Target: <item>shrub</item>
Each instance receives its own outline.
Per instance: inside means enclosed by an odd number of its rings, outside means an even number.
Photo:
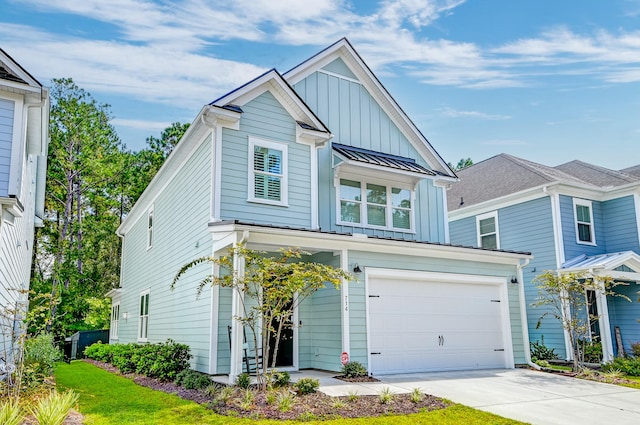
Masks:
[[[360,362],[354,361],[353,362],[349,362],[344,365],[341,370],[342,375],[348,378],[367,376],[367,369]]]
[[[542,334],[540,342],[536,341],[531,343],[530,342],[531,354],[532,359],[542,360],[546,360],[557,359],[558,355],[555,353],[555,349],[547,347],[544,343],[544,337]]]
[[[78,401],[79,395],[71,391],[64,393],[59,393],[53,389],[47,396],[40,399],[34,406],[29,409],[31,414],[35,417],[40,425],[61,425],[71,409]]]
[[[290,410],[294,402],[294,395],[290,393],[286,392],[284,393],[280,393],[277,398],[277,409],[281,412],[286,412]]]
[[[603,365],[602,370],[606,372],[609,372],[614,370],[618,370],[629,376],[640,376],[640,358],[616,358],[611,362],[607,363]]]
[[[631,343],[631,355],[633,355],[635,357],[640,357],[640,342],[634,342],[636,343]]]
[[[302,378],[296,382],[295,387],[298,393],[302,395],[315,393],[319,388],[320,384],[318,379],[312,378]]]
[[[62,354],[58,348],[54,345],[54,336],[48,333],[44,333],[37,336],[27,339],[25,343],[25,365],[33,368],[36,372],[45,376],[49,376],[52,375],[54,363],[62,359]]]
[[[422,401],[424,397],[424,395],[420,388],[414,388],[411,393],[410,398],[412,403],[418,403]]]
[[[113,351],[112,349],[113,345],[105,344],[99,341],[85,348],[84,355],[88,358],[98,361],[109,363],[113,363]]]
[[[273,374],[271,382],[274,387],[284,387],[290,384],[290,376],[289,372],[285,371],[281,372],[277,371]]]
[[[251,381],[250,375],[246,373],[242,373],[236,377],[235,384],[239,387],[243,389],[246,389],[250,387]]]
[[[581,347],[584,351],[584,361],[587,363],[600,363],[602,360],[602,346],[601,342],[587,341],[580,341],[579,343]]]
[[[174,382],[178,385],[182,386],[186,389],[204,389],[210,386],[212,383],[208,375],[189,369],[185,369],[177,374]]]
[[[390,404],[393,400],[395,396],[394,394],[389,387],[384,387],[380,392],[378,397],[381,404]]]
[[[112,364],[116,367],[123,373],[133,373],[136,369],[136,365],[133,360],[133,355],[135,350],[137,349],[138,345],[134,344],[114,344],[110,350],[112,358]]]
[[[25,416],[20,406],[18,401],[4,401],[0,406],[0,424],[7,425],[18,425],[22,424]]]

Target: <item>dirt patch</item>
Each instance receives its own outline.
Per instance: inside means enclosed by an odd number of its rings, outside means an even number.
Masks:
[[[360,396],[356,394],[342,397],[331,397],[321,393],[302,395],[296,395],[291,387],[278,389],[265,393],[253,389],[248,391],[233,387],[224,387],[220,386],[213,391],[197,390],[188,390],[171,382],[162,382],[158,380],[134,374],[126,374],[138,384],[156,390],[177,395],[183,398],[202,404],[216,412],[228,416],[258,419],[276,419],[280,420],[299,419],[309,420],[322,419],[372,417],[386,415],[403,415],[445,408],[450,405],[441,399],[430,395],[422,394],[417,398],[409,394],[394,394],[383,400],[383,396]],[[113,373],[120,374],[112,365],[91,360],[86,361]],[[348,382],[375,382],[379,380],[369,377],[360,377]]]
[[[338,375],[340,376],[334,376],[333,378],[347,382],[355,383],[366,382],[379,382],[379,380],[373,377],[369,376],[364,376],[348,377],[342,376]]]

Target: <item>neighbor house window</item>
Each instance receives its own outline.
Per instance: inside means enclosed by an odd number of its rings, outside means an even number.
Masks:
[[[119,303],[112,305],[111,313],[110,328],[110,339],[118,339],[119,318],[120,314],[119,313],[120,307]]]
[[[499,249],[498,219],[497,212],[496,211],[485,214],[476,217],[477,232],[478,238],[478,246],[487,249]]]
[[[249,201],[286,206],[288,201],[287,198],[287,187],[288,183],[287,168],[288,159],[287,146],[286,144],[271,142],[253,138],[249,138]]]
[[[338,190],[339,204],[339,224],[345,224],[406,231],[412,229],[412,220],[413,216],[412,205],[412,190],[346,179],[340,179],[340,186]]]
[[[153,207],[151,207],[148,212],[147,223],[147,249],[151,248],[153,245],[153,235],[154,237],[153,226],[154,212]]]
[[[595,237],[593,223],[593,213],[591,201],[583,200],[574,198],[573,203],[574,205],[575,221],[577,242],[581,244],[591,244],[595,245]]]
[[[139,312],[140,312],[139,318],[139,322],[138,341],[146,341],[148,337],[148,330],[149,308],[149,290],[141,293],[140,296]]]

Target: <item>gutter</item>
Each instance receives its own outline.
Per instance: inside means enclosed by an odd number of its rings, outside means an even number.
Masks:
[[[530,258],[524,258],[517,266],[517,277],[519,282],[520,302],[520,311],[522,327],[523,339],[525,346],[525,362],[531,367],[536,370],[541,370],[540,366],[532,362],[531,357],[530,343],[529,341],[528,324],[526,310],[526,303],[524,287],[523,269],[530,263]]]

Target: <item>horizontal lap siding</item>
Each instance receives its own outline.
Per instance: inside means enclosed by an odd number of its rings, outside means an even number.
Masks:
[[[561,324],[550,316],[545,317],[538,329],[536,325],[541,317],[545,312],[551,311],[549,307],[532,307],[538,296],[538,288],[533,282],[534,278],[548,270],[557,270],[553,225],[550,198],[546,197],[539,199],[528,201],[521,204],[500,209],[498,213],[498,218],[500,237],[500,245],[501,249],[525,251],[531,252],[534,257],[523,271],[528,327],[530,341],[541,341],[543,336],[546,345],[555,349],[557,354],[563,357],[565,352],[564,333]]]
[[[223,130],[222,154],[223,158],[222,173],[221,219],[234,219],[263,224],[269,224],[310,228],[311,201],[310,150],[309,146],[296,143],[296,122],[279,103],[271,93],[266,92],[242,107],[243,111],[239,131],[227,129]],[[277,206],[248,202],[248,136],[270,141],[288,144],[288,207]]]
[[[0,197],[4,197],[8,196],[8,190],[10,169],[11,157],[11,150],[13,135],[14,107],[14,102],[4,99],[0,99]]]
[[[572,197],[560,195],[560,205],[562,224],[563,239],[565,250],[565,259],[569,260],[583,254],[590,255],[598,255],[606,252],[604,222],[602,203],[597,201],[592,201],[596,246],[584,244],[578,244],[577,241],[574,210]]]
[[[604,240],[606,244],[606,251],[610,253],[623,251],[632,250],[640,255],[640,240],[638,234],[638,229],[635,205],[633,195],[628,196],[604,202],[602,204],[603,213],[605,218],[605,229]]]
[[[358,83],[316,71],[293,87],[309,106],[328,127],[334,136],[332,141],[348,145],[415,159],[423,166],[429,167],[408,140],[364,87]],[[428,180],[423,180],[418,186],[414,207],[415,233],[374,230],[336,225],[336,193],[333,179],[331,146],[327,146],[319,151],[319,215],[321,228],[341,232],[354,232],[410,240],[427,240],[437,242],[444,242],[444,226],[445,226],[443,189],[436,187]],[[334,63],[328,70],[334,72],[346,65]]]
[[[188,344],[193,355],[192,366],[198,370],[207,371],[209,362],[211,289],[206,287],[200,296],[196,298],[198,282],[211,272],[211,264],[202,264],[191,270],[179,280],[175,290],[170,291],[170,283],[181,266],[198,257],[211,254],[211,237],[207,228],[210,216],[211,150],[210,135],[207,138],[157,198],[154,203],[154,246],[148,250],[146,245],[147,229],[147,214],[143,215],[125,236],[124,241],[121,313],[128,312],[129,320],[120,319],[119,332],[120,342],[137,342],[139,311],[139,293],[150,288],[150,296],[148,338],[150,342],[160,342],[170,338],[178,342]]]
[[[471,246],[477,246],[477,234],[476,217],[468,217],[462,219],[456,220],[449,223],[450,239],[451,243],[456,245]]]
[[[631,301],[619,296],[608,296],[607,301],[611,331],[613,338],[614,353],[617,355],[617,347],[615,339],[615,327],[619,326],[623,345],[626,353],[631,353],[631,344],[640,342],[640,325],[637,320],[640,319],[640,304],[639,300],[640,294],[640,285],[636,282],[632,282],[627,285],[620,285],[615,288],[615,293],[628,297]]]
[[[516,266],[498,265],[475,262],[434,258],[403,256],[353,251],[349,253],[349,262],[358,263],[363,270],[368,267],[435,272],[496,276],[508,278],[516,273]],[[351,353],[351,358],[366,363],[367,356],[366,335],[366,303],[364,283],[364,276],[360,275],[358,283],[350,283],[350,299]],[[509,312],[513,345],[514,357],[516,364],[525,363],[524,350],[525,350],[520,317],[519,290],[517,285],[507,284],[509,303]]]

